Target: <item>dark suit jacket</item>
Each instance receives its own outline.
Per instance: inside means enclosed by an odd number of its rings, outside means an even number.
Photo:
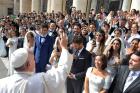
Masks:
[[[57,31],[56,30],[52,32],[51,33],[53,34],[50,36],[54,38],[54,41],[58,35]]]
[[[47,35],[45,38],[45,39],[44,43],[41,43],[40,40],[41,36],[37,34],[35,38],[35,45],[34,52],[35,58],[36,68],[36,72],[45,72],[46,71],[45,67],[46,69],[46,64],[50,63],[49,62],[49,59],[53,49],[54,39],[51,37]]]
[[[70,72],[74,74],[75,74],[76,79],[84,79],[85,77],[85,73],[86,75],[87,68],[91,66],[91,54],[85,49],[83,49],[80,54],[76,59],[74,59],[71,69],[71,71]]]
[[[68,45],[69,47],[72,42],[74,36],[73,31],[69,31],[71,32],[67,32],[68,40]]]
[[[131,86],[127,86],[129,87],[123,92],[124,85],[126,80],[128,76],[130,71],[128,67],[129,66],[122,66],[118,69],[118,73],[116,75],[116,77],[115,77],[111,86],[108,93],[140,93],[140,76],[133,81],[130,85]]]
[[[20,37],[18,39],[18,43],[17,48],[23,48],[24,40],[24,38]]]
[[[122,60],[121,66],[122,65],[127,65],[128,66],[129,65],[129,61],[132,54],[132,53],[128,55],[125,55],[123,59]]]

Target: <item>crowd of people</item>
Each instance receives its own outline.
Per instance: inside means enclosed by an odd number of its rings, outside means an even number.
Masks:
[[[9,69],[9,77],[5,79],[0,79],[0,93],[30,93],[34,90],[34,93],[140,93],[139,87],[140,77],[140,12],[134,9],[129,12],[120,10],[116,11],[111,11],[108,13],[105,12],[103,8],[98,13],[93,9],[91,9],[88,18],[86,17],[86,13],[82,13],[80,10],[76,10],[76,8],[72,8],[72,11],[70,15],[65,13],[65,14],[60,12],[56,13],[43,13],[45,12],[35,13],[37,12],[24,13],[14,16],[5,16],[1,17],[0,22],[0,57],[8,57],[10,66]],[[8,83],[13,79],[12,84],[14,85],[8,85]],[[131,77],[131,80],[128,79]]]

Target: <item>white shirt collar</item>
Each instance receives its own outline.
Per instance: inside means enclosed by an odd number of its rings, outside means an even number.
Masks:
[[[138,76],[140,75],[140,71],[130,71],[130,73],[131,73],[135,72],[137,77]]]

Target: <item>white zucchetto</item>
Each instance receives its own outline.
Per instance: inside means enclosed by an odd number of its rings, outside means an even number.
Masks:
[[[16,50],[12,53],[10,62],[11,62],[13,68],[18,68],[22,66],[26,63],[28,56],[28,51],[24,48],[20,48]]]

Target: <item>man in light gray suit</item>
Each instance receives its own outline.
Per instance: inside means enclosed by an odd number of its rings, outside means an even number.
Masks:
[[[138,51],[132,54],[130,59],[129,62],[129,66],[122,66],[118,69],[118,73],[116,75],[110,88],[108,92],[109,93],[140,93],[140,51]]]

